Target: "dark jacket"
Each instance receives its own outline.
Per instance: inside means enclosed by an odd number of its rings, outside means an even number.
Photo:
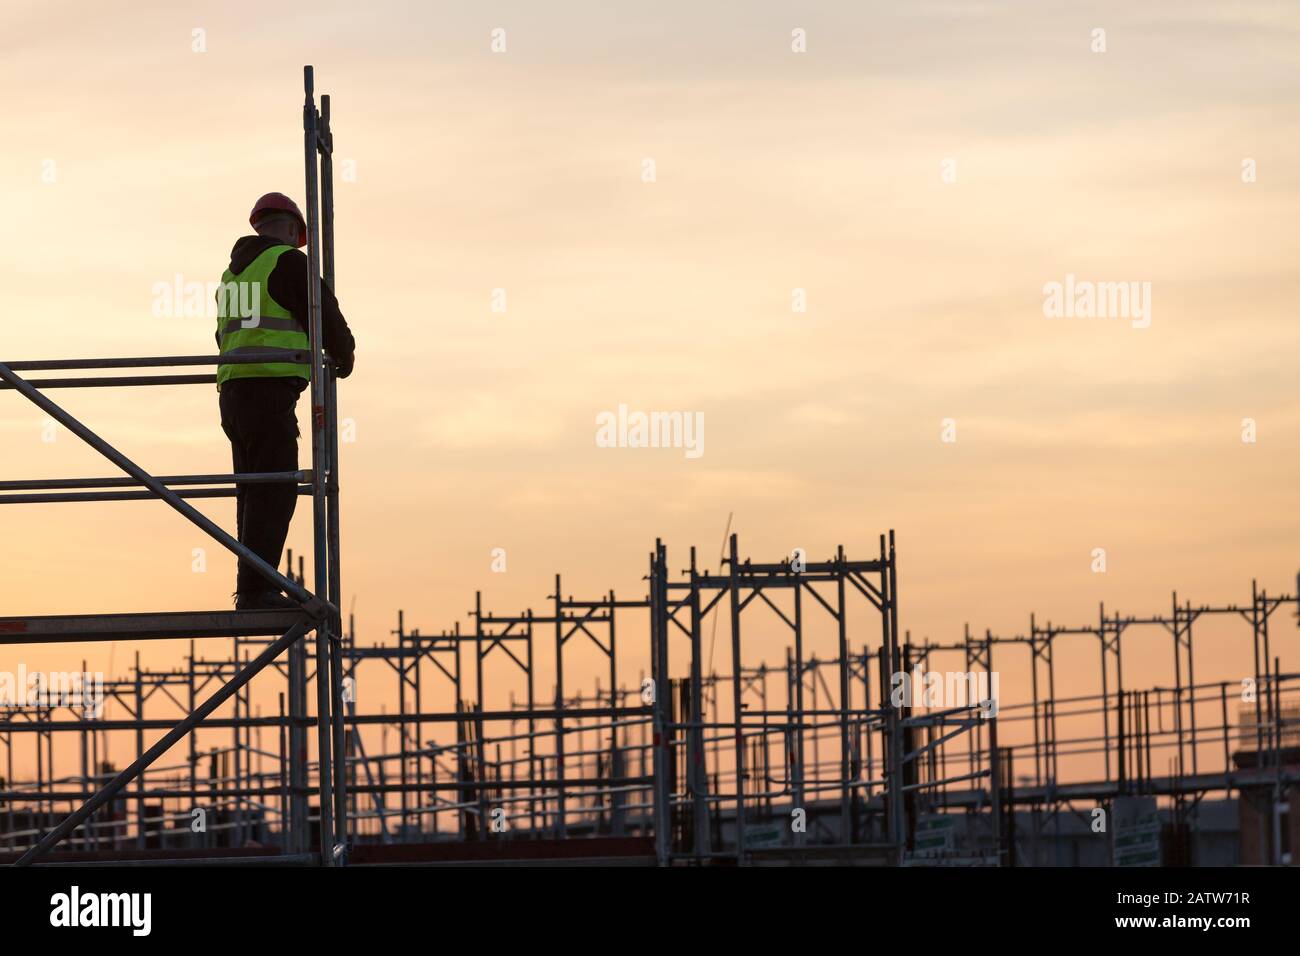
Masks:
[[[269,278],[267,291],[274,300],[288,310],[305,330],[309,332],[308,285],[309,265],[308,258],[301,250],[292,249],[280,256]],[[336,297],[323,279],[321,285],[322,329],[325,349],[336,363],[338,377],[345,378],[351,373],[354,363],[355,340],[340,310]],[[251,235],[239,238],[232,249],[229,269],[236,274],[242,272],[260,255],[271,247],[285,243],[270,237]],[[295,378],[300,390],[306,387],[306,379]],[[216,340],[220,348],[220,331]]]

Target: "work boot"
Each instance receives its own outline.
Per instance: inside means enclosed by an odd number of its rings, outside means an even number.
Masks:
[[[299,609],[300,605],[279,591],[268,588],[260,591],[249,593],[237,593],[235,606],[238,611],[269,609]]]

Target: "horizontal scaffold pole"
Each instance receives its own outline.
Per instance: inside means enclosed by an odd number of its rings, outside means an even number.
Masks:
[[[215,375],[190,375],[123,376],[115,377],[84,377],[37,379],[29,379],[29,384],[41,389],[60,388],[77,388],[176,385],[202,384],[207,385],[215,384],[217,380]],[[14,387],[6,383],[0,383],[0,390],[8,390]]]
[[[88,491],[86,492],[55,492],[0,495],[0,504],[54,503],[65,502],[122,501],[137,500],[154,500],[157,496],[149,491]],[[176,491],[176,496],[183,499],[236,497],[239,491],[234,488],[205,488]],[[301,495],[309,495],[313,493],[313,486],[309,484],[298,485],[296,494]]]
[[[313,479],[310,469],[297,471],[159,476],[154,476],[157,481],[168,486],[223,484],[251,484],[291,482],[308,483]],[[0,481],[0,491],[29,491],[84,488],[114,488],[139,486],[143,483],[133,477],[104,477],[100,478],[68,478],[9,480]]]
[[[59,370],[88,370],[130,368],[148,368],[244,364],[270,362],[291,362],[295,364],[307,364],[311,361],[308,353],[299,351],[286,355],[283,351],[268,351],[221,355],[125,357],[119,358],[36,360],[31,360],[3,363],[4,367],[12,371]]]

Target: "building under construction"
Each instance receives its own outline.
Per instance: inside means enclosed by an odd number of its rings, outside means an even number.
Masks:
[[[948,643],[911,639],[900,617],[898,560],[892,531],[863,554],[843,547],[820,560],[744,558],[734,534],[716,571],[657,542],[635,596],[567,594],[560,576],[538,607],[505,614],[486,608],[479,594],[467,618],[432,632],[409,626],[399,611],[391,635],[358,635],[341,613],[339,477],[336,382],[322,356],[319,278],[312,293],[312,467],[273,474],[152,475],[46,396],[52,389],[212,385],[215,375],[173,372],[265,356],[183,356],[0,363],[2,387],[27,399],[107,458],[123,476],[0,481],[0,504],[160,499],[297,601],[299,609],[77,615],[0,617],[0,644],[12,648],[52,643],[189,639],[190,651],[176,668],[107,675],[94,694],[7,703],[0,727],[5,782],[0,789],[0,852],[7,863],[163,861],[316,864],[566,862],[677,865],[786,864],[941,865],[1291,863],[1299,830],[1290,809],[1300,777],[1300,674],[1282,671],[1274,628],[1293,634],[1297,597],[1254,588],[1241,604],[1196,605],[1175,596],[1167,613],[1132,616],[1101,609],[1095,621],[1067,627],[1032,619],[1024,634],[965,633]],[[189,504],[188,499],[233,496],[241,483],[288,482],[312,502],[311,585],[299,565],[273,569]],[[332,138],[328,96],[317,105],[307,68],[304,137],[310,273],[333,284]],[[1197,682],[1193,636],[1210,617],[1230,618],[1252,636],[1235,681]],[[1058,696],[1054,654],[1065,642],[1096,642],[1100,694]],[[1171,642],[1173,684],[1124,671],[1124,643],[1142,632]],[[1013,657],[1029,666],[1028,700],[1004,704],[997,692],[999,670]],[[756,615],[782,633],[783,657],[759,660],[751,640]],[[357,693],[377,672],[393,682],[385,695]],[[115,373],[28,379],[25,372]]]

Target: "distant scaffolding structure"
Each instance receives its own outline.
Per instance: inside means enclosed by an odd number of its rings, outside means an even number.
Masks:
[[[851,559],[841,547],[828,560],[763,563],[742,559],[733,534],[719,572],[699,568],[694,550],[676,575],[661,541],[648,557],[645,595],[574,598],[558,575],[544,611],[491,612],[477,593],[467,622],[431,635],[409,627],[401,611],[389,639],[362,647],[351,622],[338,643],[342,780],[331,792],[347,796],[335,814],[354,864],[593,860],[657,864],[833,862],[886,865],[1051,863],[1050,830],[1092,808],[1161,800],[1176,834],[1195,827],[1204,796],[1238,794],[1258,809],[1251,839],[1265,862],[1287,862],[1285,807],[1300,781],[1297,675],[1281,669],[1269,620],[1297,598],[1253,589],[1250,605],[1198,606],[1174,598],[1169,615],[1125,616],[1101,610],[1095,626],[1065,627],[1031,618],[1027,635],[965,634],[951,645],[899,636],[897,556],[891,531],[870,559]],[[187,760],[150,769],[68,835],[64,859],[303,861],[301,819],[318,828],[330,802],[331,765],[295,757],[293,731],[312,723],[293,704],[306,698],[306,660],[273,666],[286,682],[274,714],[262,714],[244,684],[227,714],[207,718],[204,733],[230,736],[203,750],[192,735]],[[152,698],[191,714],[210,682],[228,682],[274,645],[239,635],[226,659],[205,660],[192,650],[182,667],[107,682],[105,696],[127,719],[66,717],[55,709],[11,717],[1,734],[11,766],[15,737],[36,740],[37,778],[1,792],[0,849],[19,858],[57,810],[101,793],[107,773],[100,764],[110,734],[133,734],[138,764],[146,731],[171,725],[144,712]],[[1196,682],[1192,626],[1210,614],[1238,617],[1253,633],[1253,665],[1240,682]],[[1125,679],[1123,643],[1140,629],[1167,636],[1178,663],[1173,686],[1132,687]],[[1106,674],[1100,695],[1060,696],[1056,689],[1056,643],[1093,636]],[[936,668],[942,655],[954,656],[969,689],[962,700],[900,694],[900,675]],[[1018,647],[1028,650],[1030,700],[1013,704],[989,698],[999,660]],[[54,736],[81,734],[81,771],[56,774]],[[754,647],[771,648],[774,624],[785,660],[766,662]],[[579,691],[571,678],[575,666],[597,678],[594,691]],[[1061,763],[1089,761],[1096,775],[1062,775]],[[395,677],[395,688],[376,693],[375,667]],[[201,834],[190,827],[197,807],[209,822]],[[1064,736],[1057,729],[1081,722],[1089,729]],[[1166,862],[1189,862],[1171,845]]]

